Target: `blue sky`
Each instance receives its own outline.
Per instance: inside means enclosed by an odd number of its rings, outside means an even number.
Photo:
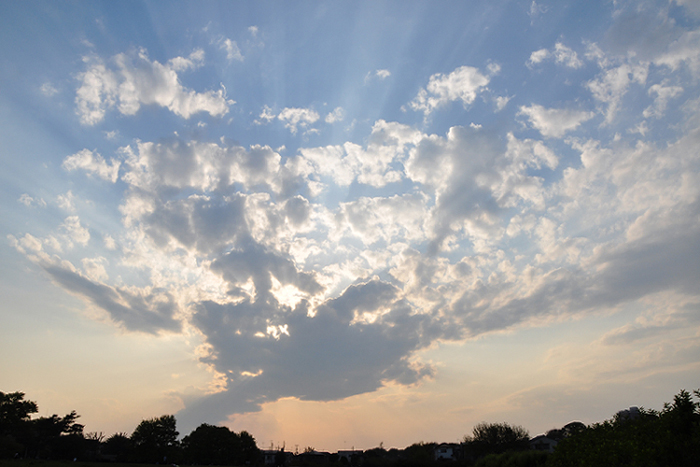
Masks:
[[[535,434],[577,419],[590,424],[631,405],[657,408],[681,388],[697,388],[700,341],[699,145],[700,5],[693,0],[667,2],[171,2],[0,2],[0,124],[2,195],[0,382],[3,391],[21,390],[51,413],[76,409],[88,431],[131,432],[141,419],[173,412],[183,434],[206,421],[249,431],[261,442],[331,449],[403,446],[420,441],[457,441],[481,420],[521,424]]]

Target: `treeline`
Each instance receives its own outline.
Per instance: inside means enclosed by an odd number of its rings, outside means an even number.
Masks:
[[[525,442],[526,436],[516,436],[514,432],[520,432],[521,427],[509,427],[505,424],[478,424],[472,437],[466,436],[463,442],[463,456],[461,465],[478,467],[654,467],[696,467],[700,465],[700,404],[695,399],[700,397],[700,389],[690,393],[682,389],[670,403],[665,403],[661,411],[636,408],[621,411],[608,420],[587,426],[579,422],[572,422],[559,429],[552,429],[544,435],[557,443],[552,453],[533,450],[532,442]],[[491,427],[490,434],[485,433],[484,427]]]
[[[141,421],[132,434],[118,433],[106,438],[100,433],[84,433],[84,426],[75,422],[79,417],[74,411],[62,417],[56,415],[31,419],[31,415],[39,411],[35,402],[24,399],[24,392],[6,393],[0,392],[0,458],[105,461],[160,464],[166,463],[170,464],[181,463],[207,465],[257,465],[263,460],[254,438],[246,431],[236,433],[225,427],[202,424],[179,442],[175,416],[167,415]]]
[[[682,390],[659,411],[642,408],[620,412],[609,420],[587,426],[580,422],[573,422],[545,433],[546,441],[556,446],[552,452],[533,450],[535,441],[524,428],[503,423],[481,423],[459,443],[444,446],[433,443],[416,443],[404,449],[386,449],[382,446],[346,457],[328,453],[318,453],[311,448],[299,455],[281,451],[267,460],[276,466],[331,465],[374,467],[506,467],[586,467],[610,466],[649,467],[664,466],[687,467],[700,465],[700,404],[694,398],[700,398],[700,391],[689,392]],[[252,436],[246,432],[235,433],[225,427],[202,424],[179,442],[175,416],[169,415],[142,421],[131,434],[117,433],[106,439],[100,434],[84,434],[75,411],[63,416],[30,418],[38,409],[36,403],[25,400],[22,392],[0,393],[0,458],[63,459],[149,463],[178,463],[208,465],[260,465],[266,461]],[[440,450],[448,446],[451,451],[451,460],[438,460]]]

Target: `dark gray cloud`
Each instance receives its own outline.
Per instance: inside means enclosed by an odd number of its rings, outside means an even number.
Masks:
[[[214,261],[212,265],[212,271],[219,273],[229,283],[234,285],[244,283],[252,279],[256,289],[256,294],[263,300],[269,299],[269,293],[273,286],[271,277],[273,276],[284,285],[290,284],[302,291],[312,295],[320,293],[323,289],[314,278],[314,274],[299,271],[296,266],[291,260],[269,250],[254,242],[251,241],[241,245],[238,249],[229,252]]]
[[[228,383],[227,391],[187,402],[187,407],[178,417],[186,423],[200,420],[203,415],[212,421],[220,421],[229,414],[257,410],[262,403],[292,396],[304,400],[324,401],[335,400],[378,389],[386,382],[394,381],[403,384],[413,384],[435,373],[430,366],[413,363],[409,359],[413,352],[430,344],[431,318],[415,312],[399,295],[399,289],[385,282],[373,280],[352,286],[337,298],[329,300],[316,308],[314,317],[309,315],[308,302],[302,301],[293,309],[281,307],[269,296],[264,302],[247,300],[234,304],[221,304],[209,301],[198,304],[193,321],[211,346],[212,354],[204,360],[226,375]],[[275,335],[266,331],[271,326],[282,326],[286,331]],[[377,313],[372,322],[360,320],[364,313]],[[222,413],[220,404],[227,408]]]
[[[56,265],[44,265],[44,268],[51,278],[67,290],[80,295],[107,312],[112,320],[129,330],[154,334],[164,331],[177,332],[181,330],[181,322],[176,318],[179,308],[173,297],[168,291],[161,289],[154,289],[142,294],[133,293],[127,290],[107,286],[90,280],[75,272]]]
[[[250,234],[245,216],[245,196],[240,194],[234,194],[226,198],[193,195],[185,199],[174,199],[158,203],[152,213],[145,216],[142,221],[145,231],[157,245],[164,246],[172,238],[186,248],[191,248],[203,254],[207,254],[219,252],[223,249],[248,239]]]

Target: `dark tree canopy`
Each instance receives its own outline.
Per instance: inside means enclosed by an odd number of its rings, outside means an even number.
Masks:
[[[641,467],[663,466],[686,467],[697,466],[700,458],[700,404],[694,401],[690,393],[683,390],[674,397],[674,402],[665,405],[661,412],[641,408],[635,417],[618,414],[610,420],[592,425],[566,438],[560,442],[548,462],[552,467],[621,466]],[[695,391],[696,397],[700,397],[700,393]]]
[[[132,456],[133,443],[127,433],[116,433],[108,438],[102,445],[102,453],[107,456],[108,456],[113,460],[119,462],[127,462]]]
[[[0,434],[6,434],[21,424],[29,421],[31,414],[38,412],[38,406],[34,401],[24,400],[25,393],[20,392],[6,393],[0,392]]]
[[[62,459],[72,459],[85,450],[85,439],[83,435],[83,425],[75,423],[79,415],[74,411],[62,417],[55,414],[48,417],[40,417],[32,420],[30,415],[38,412],[38,406],[34,401],[24,400],[24,393],[20,392],[6,393],[0,392],[0,457],[13,457],[17,456]]]
[[[183,452],[186,460],[193,463],[219,465],[234,465],[239,462],[240,457],[240,437],[226,427],[209,425],[205,423],[198,427],[188,435],[183,438],[182,442]]]
[[[31,429],[30,416],[38,411],[38,407],[36,403],[32,401],[24,400],[25,393],[20,392],[6,393],[0,392],[0,458],[14,457],[17,454],[22,454],[26,452],[28,442],[31,438]]]
[[[478,424],[474,427],[472,436],[466,436],[464,441],[468,448],[475,457],[479,457],[488,454],[496,454],[503,453],[507,451],[516,451],[528,449],[529,435],[528,431],[520,426],[512,426],[506,423],[489,423],[483,422]]]
[[[134,454],[137,460],[141,462],[153,463],[160,462],[168,462],[174,460],[178,453],[179,444],[177,440],[178,432],[176,429],[176,418],[172,415],[164,415],[160,417],[146,420],[144,420],[140,423],[131,435],[131,440],[133,444]]]

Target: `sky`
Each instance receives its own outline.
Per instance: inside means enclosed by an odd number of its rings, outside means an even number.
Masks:
[[[249,431],[263,448],[335,450],[404,447],[416,442],[457,442],[481,421],[521,425],[535,435],[575,420],[593,424],[631,405],[659,409],[681,389],[700,388],[700,1],[646,1],[528,1],[146,2],[1,0],[0,13],[0,391],[21,391],[39,404],[39,415],[77,411],[86,432],[131,433],[141,420],[173,413],[183,436],[204,422]]]

